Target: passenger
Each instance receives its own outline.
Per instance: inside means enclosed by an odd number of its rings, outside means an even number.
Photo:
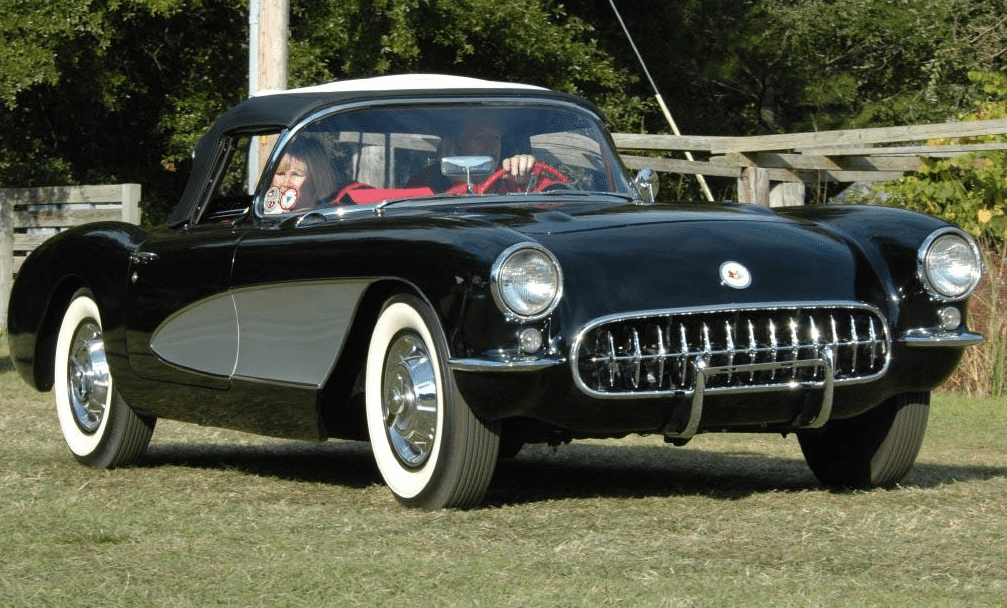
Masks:
[[[273,176],[271,185],[265,197],[264,210],[265,214],[277,214],[312,208],[327,201],[324,197],[334,192],[338,186],[323,145],[315,139],[301,137],[296,139],[287,147]]]

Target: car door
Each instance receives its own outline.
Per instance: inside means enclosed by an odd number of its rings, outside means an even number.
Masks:
[[[238,337],[236,316],[228,289],[234,251],[240,235],[233,228],[222,226],[199,226],[177,232],[156,233],[131,255],[127,293],[127,343],[131,366],[137,375],[152,380],[219,389],[227,388],[237,359]]]
[[[238,357],[234,377],[321,390],[333,368],[343,347],[358,306],[373,278],[356,276],[346,266],[346,261],[359,253],[347,251],[357,240],[343,238],[343,226],[296,230],[251,229],[235,250],[232,284],[234,308],[241,331]]]
[[[137,376],[165,384],[145,384],[148,392],[165,392],[163,399],[154,394],[152,410],[164,412],[165,407],[185,410],[182,400],[169,394],[178,386],[222,390],[229,387],[237,355],[238,329],[229,291],[231,270],[235,248],[244,230],[240,220],[252,198],[244,193],[247,164],[248,134],[223,137],[212,152],[203,187],[193,193],[192,218],[177,228],[154,231],[130,256],[126,297],[127,350],[131,366]],[[187,419],[192,418],[173,411],[171,415]]]

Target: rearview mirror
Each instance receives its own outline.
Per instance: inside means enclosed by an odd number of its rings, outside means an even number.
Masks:
[[[468,191],[472,194],[472,179],[487,176],[493,173],[496,168],[494,158],[490,156],[454,156],[441,159],[441,174],[450,179],[457,180],[464,179],[468,186]]]

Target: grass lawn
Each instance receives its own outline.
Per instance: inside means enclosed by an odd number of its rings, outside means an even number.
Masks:
[[[555,450],[533,446],[500,465],[484,509],[427,513],[401,508],[382,485],[365,444],[285,442],[160,420],[143,467],[100,472],[77,465],[62,442],[49,395],[32,392],[12,370],[3,344],[0,349],[0,595],[6,607],[409,606],[775,606],[1004,606],[1007,590],[1007,400],[968,399],[945,393],[934,398],[929,431],[916,467],[897,491],[838,493],[821,489],[805,466],[795,438],[772,435],[701,435],[681,449],[665,445],[658,436],[575,443]]]

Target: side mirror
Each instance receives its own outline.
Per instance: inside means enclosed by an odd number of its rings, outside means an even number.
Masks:
[[[644,168],[638,172],[632,182],[633,187],[635,188],[639,197],[644,201],[650,203],[655,201],[659,187],[659,177],[656,171],[650,168]]]
[[[441,161],[441,172],[445,177],[455,180],[465,179],[470,194],[473,190],[473,178],[487,177],[496,170],[494,158],[490,156],[454,156],[452,157],[444,157]]]

